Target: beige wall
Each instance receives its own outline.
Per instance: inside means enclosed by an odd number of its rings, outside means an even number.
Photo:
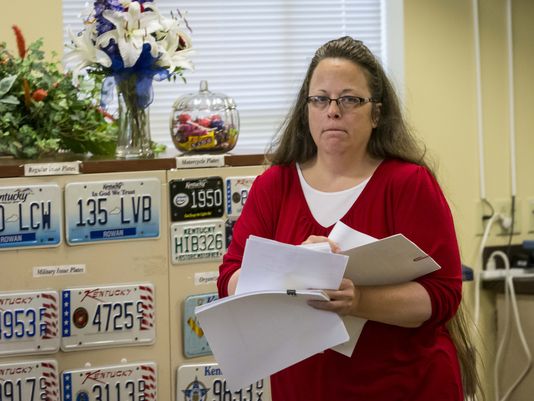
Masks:
[[[438,163],[438,175],[453,208],[464,263],[476,267],[476,257],[480,236],[476,236],[480,222],[480,210],[476,105],[476,87],[471,0],[405,0],[405,57],[406,109],[411,123],[428,147],[430,153]],[[484,117],[486,185],[487,197],[491,202],[510,198],[510,182],[508,87],[507,77],[505,0],[479,0]],[[534,80],[531,75],[534,69],[534,4],[531,0],[513,0],[514,35],[515,113],[517,160],[517,190],[521,235],[516,239],[533,238],[533,233],[527,233],[531,218],[527,201],[534,199],[534,181],[531,177],[534,161],[530,155],[534,146],[534,133],[529,132],[534,125]],[[61,0],[21,0],[4,7],[0,16],[0,41],[7,41],[9,46],[15,50],[11,26],[14,22],[22,28],[29,43],[42,35],[45,39],[45,50],[62,50]],[[484,344],[478,346],[486,361],[486,372],[491,371],[496,329],[493,317],[495,301],[493,294],[483,293],[483,312],[480,329]],[[466,286],[466,298],[471,306],[474,294],[473,285],[469,282]],[[505,244],[505,238],[492,235],[490,244]],[[488,390],[492,387],[487,376]]]

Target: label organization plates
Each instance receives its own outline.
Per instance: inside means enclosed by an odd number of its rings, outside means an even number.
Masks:
[[[240,215],[247,198],[249,191],[256,176],[241,176],[239,177],[227,177],[226,181],[227,207],[227,216],[230,218],[236,218]]]
[[[189,358],[197,356],[207,355],[211,355],[212,352],[202,329],[199,324],[198,320],[195,313],[195,307],[199,306],[218,299],[218,293],[209,293],[207,294],[193,295],[186,298],[184,302],[183,325],[184,354]]]
[[[145,178],[116,181],[108,181],[69,183],[65,187],[65,206],[67,241],[71,245],[106,241],[151,238],[159,237],[160,229],[161,187],[159,178]]]
[[[61,378],[62,387],[63,401],[121,401],[125,400],[140,401],[156,401],[157,397],[157,371],[155,362],[146,362],[142,363],[136,363],[104,366],[91,368],[70,370],[63,371]]]
[[[0,293],[0,356],[36,353],[53,353],[59,349],[59,314],[58,293],[54,291],[45,290],[41,291],[15,292]]]
[[[252,385],[234,392],[228,389],[224,378],[218,364],[194,364],[180,366],[177,371],[177,400],[194,401],[200,400],[213,401],[266,401],[270,400],[269,392],[267,386],[267,381],[261,380]]]
[[[173,264],[215,261],[219,260],[223,255],[225,244],[225,225],[222,219],[214,219],[210,220],[196,221],[177,223],[171,224],[171,259]]]
[[[92,287],[68,289],[62,290],[61,294],[62,304],[62,327],[61,350],[67,351],[110,346],[152,344],[155,340],[155,296],[153,284],[139,284],[137,285],[127,285]]]
[[[0,249],[19,247],[34,247],[57,246],[61,241],[62,212],[61,191],[58,185],[50,184],[46,185],[36,185],[20,187],[0,187]]]
[[[57,368],[57,364],[55,360],[42,360],[40,361],[29,361],[18,363],[4,364],[0,364],[0,400],[19,401],[60,401],[59,382],[59,378]]]
[[[170,189],[171,217],[172,221],[181,221],[208,218],[222,217],[224,210],[223,181],[221,177],[210,177],[190,179],[180,179],[170,181]]]

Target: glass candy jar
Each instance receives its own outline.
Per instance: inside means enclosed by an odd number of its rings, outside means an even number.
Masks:
[[[239,117],[234,100],[222,94],[214,93],[209,91],[207,81],[203,80],[200,84],[200,89],[198,93],[193,93],[180,97],[175,101],[171,116],[170,127],[172,139],[177,149],[186,153],[205,152],[221,153],[229,151],[235,147],[239,132]]]

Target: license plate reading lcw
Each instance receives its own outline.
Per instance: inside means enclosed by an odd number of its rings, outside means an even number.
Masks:
[[[15,355],[34,353],[49,353],[57,351],[59,347],[59,314],[58,293],[54,291],[43,291],[15,292],[0,293],[0,356]]]
[[[28,361],[19,363],[5,364],[0,364],[0,400],[19,401],[59,401],[59,381],[57,369],[57,364],[55,360],[44,360],[40,361]]]
[[[65,186],[65,199],[67,238],[69,244],[76,244],[115,240],[122,240],[159,237],[160,213],[161,203],[160,196],[161,188],[160,181],[156,178],[145,178],[147,179],[133,180],[69,183]]]
[[[145,284],[94,287],[71,289],[61,291],[62,305],[62,328],[61,349],[66,351],[90,348],[97,348],[109,346],[151,344],[155,339],[155,296],[153,284]]]

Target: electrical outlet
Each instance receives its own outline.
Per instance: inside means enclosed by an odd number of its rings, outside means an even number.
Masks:
[[[506,218],[511,218],[511,199],[498,199],[492,202],[496,213],[500,214]],[[513,234],[516,235],[521,233],[521,203],[516,196],[515,202],[514,221]],[[510,227],[504,227],[502,220],[495,223],[499,228],[498,235],[510,235]]]

